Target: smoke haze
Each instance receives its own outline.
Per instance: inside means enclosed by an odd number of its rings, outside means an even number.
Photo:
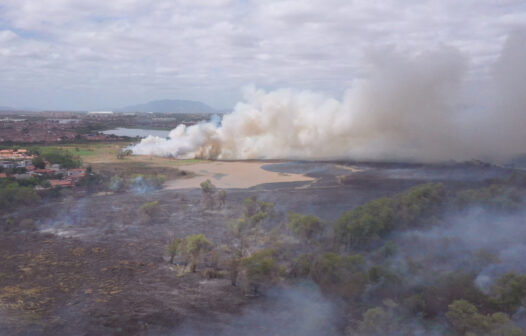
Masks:
[[[526,68],[522,60],[526,59],[526,46],[524,34],[516,33],[509,36],[500,55],[487,77],[480,73],[468,73],[468,62],[456,48],[445,47],[409,58],[390,51],[380,50],[369,53],[371,68],[368,79],[356,80],[340,101],[316,92],[282,89],[269,92],[252,88],[244,90],[245,101],[237,104],[232,113],[225,115],[221,121],[212,121],[188,127],[181,125],[170,132],[169,139],[150,136],[133,148],[134,154],[149,154],[182,158],[235,159],[272,159],[285,158],[308,159],[328,159],[341,158],[379,160],[411,160],[426,161],[480,159],[497,161],[506,160],[523,153],[526,142],[526,134],[523,130],[526,120],[525,106]]]

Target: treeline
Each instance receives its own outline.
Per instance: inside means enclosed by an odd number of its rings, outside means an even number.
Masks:
[[[181,272],[197,272],[206,277],[225,277],[251,295],[263,294],[265,288],[278,285],[288,285],[307,280],[315,282],[326,296],[345,303],[344,307],[348,317],[348,335],[408,335],[415,334],[486,335],[523,335],[523,331],[510,318],[526,301],[526,275],[507,273],[501,276],[484,292],[476,284],[476,277],[483,268],[498,262],[497,257],[488,251],[469,252],[470,268],[449,269],[439,272],[431,271],[429,266],[401,252],[402,246],[398,246],[395,237],[406,232],[427,230],[445,225],[446,214],[461,213],[474,206],[487,208],[498,213],[518,210],[524,193],[516,179],[496,182],[486,187],[455,192],[447,189],[441,183],[419,185],[395,196],[377,199],[344,213],[335,221],[325,221],[314,215],[305,215],[292,212],[285,216],[277,213],[272,203],[262,201],[254,196],[245,200],[241,217],[228,224],[229,239],[227,244],[217,245],[203,235],[179,238],[170,243],[167,250],[170,262],[175,263]],[[203,247],[192,254],[189,243],[197,239]],[[428,261],[438,265],[447,261],[437,259]]]

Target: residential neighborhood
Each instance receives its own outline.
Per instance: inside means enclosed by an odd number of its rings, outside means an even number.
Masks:
[[[39,183],[35,186],[35,190],[44,190],[57,187],[66,188],[74,188],[82,178],[86,176],[86,168],[66,168],[57,163],[53,164],[48,161],[44,160],[37,155],[31,153],[26,149],[18,149],[6,149],[0,150],[0,178],[11,178],[19,181],[34,178],[38,179]],[[36,168],[36,162],[40,166]]]

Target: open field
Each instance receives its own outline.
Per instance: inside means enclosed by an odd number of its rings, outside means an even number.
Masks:
[[[171,167],[200,162],[203,160],[183,160],[150,156],[129,156],[119,160],[117,157],[118,152],[122,149],[133,144],[133,142],[101,142],[99,143],[67,144],[68,145],[48,145],[34,146],[35,148],[60,149],[67,150],[73,154],[80,157],[85,164],[90,164],[124,162],[145,162],[152,165]]]
[[[266,183],[297,182],[313,181],[314,179],[303,175],[303,174],[274,172],[263,169],[263,166],[269,163],[260,161],[215,161],[192,159],[177,159],[154,156],[135,155],[127,156],[121,159],[117,158],[118,151],[132,144],[128,142],[112,142],[108,143],[79,144],[44,146],[43,147],[67,150],[73,154],[80,157],[85,165],[90,165],[97,171],[104,171],[114,173],[123,176],[135,174],[160,174],[165,176],[169,179],[166,184],[167,189],[175,189],[198,188],[202,181],[209,179],[217,186],[221,188],[247,188]]]
[[[35,146],[35,148],[57,149],[66,150],[72,154],[81,158],[84,166],[92,166],[95,171],[104,171],[122,175],[145,174],[160,174],[164,175],[168,178],[174,178],[182,176],[179,167],[187,165],[203,162],[202,160],[181,160],[150,156],[127,156],[121,159],[117,158],[117,154],[124,148],[134,143],[132,142],[107,142],[105,143],[92,143],[59,145],[51,145]]]

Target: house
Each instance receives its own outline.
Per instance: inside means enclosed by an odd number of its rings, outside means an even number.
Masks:
[[[57,172],[55,170],[47,169],[34,169],[32,173],[40,175],[53,175]]]
[[[86,169],[84,168],[75,168],[73,169],[69,169],[67,172],[67,176],[72,177],[84,177],[86,173]]]
[[[28,154],[27,150],[25,149],[11,150],[13,149],[3,149],[5,150],[0,150],[0,159],[18,160],[29,159],[33,158],[33,156]]]
[[[65,188],[72,187],[74,186],[73,181],[69,180],[57,180],[53,179],[47,181],[52,185],[50,186],[54,188],[58,187],[62,187]]]
[[[16,164],[10,161],[5,161],[0,164],[0,166],[2,166],[4,168],[8,169],[12,168],[16,168]]]

